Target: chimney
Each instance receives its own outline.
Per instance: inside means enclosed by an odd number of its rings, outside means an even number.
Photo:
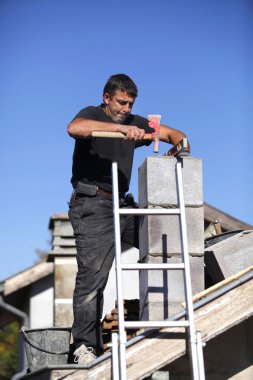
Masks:
[[[202,178],[202,160],[192,157],[183,157],[182,164],[183,187],[186,210],[186,219],[193,295],[204,290],[204,220]],[[181,303],[185,301],[183,274],[183,270],[146,270],[140,272],[140,320],[162,320],[173,316],[182,310]],[[182,254],[179,215],[153,215],[140,218],[140,261],[150,263],[177,263],[182,262]],[[176,174],[176,165],[177,159],[173,157],[160,156],[147,158],[139,169],[139,208],[178,208],[178,202]]]

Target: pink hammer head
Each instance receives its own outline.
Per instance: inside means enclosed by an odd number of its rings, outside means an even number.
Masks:
[[[159,142],[160,126],[161,115],[148,115],[149,125],[149,126],[155,130],[156,131],[151,134],[154,138],[154,147],[153,151],[154,153],[158,153],[159,146]]]

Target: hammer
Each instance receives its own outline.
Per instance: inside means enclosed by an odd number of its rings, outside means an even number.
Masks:
[[[145,140],[153,140],[154,142],[154,147],[153,151],[154,153],[158,153],[159,140],[160,132],[160,123],[161,115],[148,115],[149,125],[150,127],[154,129],[154,132],[145,134],[144,137]],[[94,131],[91,133],[92,137],[115,138],[127,139],[126,138],[126,137],[123,133],[117,132],[110,132]]]
[[[153,151],[154,153],[158,153],[159,147],[160,129],[160,125],[161,115],[156,115],[156,114],[154,115],[148,115],[149,125],[149,126],[155,130],[151,135],[153,137],[154,141],[154,147]]]

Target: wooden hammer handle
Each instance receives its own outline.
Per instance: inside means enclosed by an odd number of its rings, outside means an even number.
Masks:
[[[108,132],[98,131],[94,131],[91,133],[92,137],[96,137],[111,138],[117,138],[126,139],[126,135],[122,134],[124,133],[116,132]],[[145,134],[144,137],[144,139],[149,140],[154,140],[154,136],[151,135],[153,134]]]

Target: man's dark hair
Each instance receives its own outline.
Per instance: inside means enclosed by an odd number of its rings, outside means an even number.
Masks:
[[[118,90],[122,91],[127,92],[127,94],[136,98],[138,94],[138,90],[137,87],[130,77],[124,74],[118,74],[111,76],[108,80],[103,91],[103,95],[107,92],[111,98],[116,92]]]

